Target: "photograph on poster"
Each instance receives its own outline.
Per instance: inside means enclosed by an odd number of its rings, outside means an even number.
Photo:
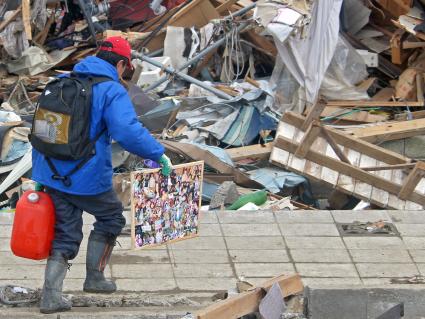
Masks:
[[[132,192],[131,201],[133,218],[132,229],[132,240],[133,248],[144,248],[197,236],[198,232],[198,219],[201,202],[203,171],[203,162],[195,162],[191,163],[173,166],[172,173],[167,177],[161,174],[160,169],[151,169],[132,172]]]

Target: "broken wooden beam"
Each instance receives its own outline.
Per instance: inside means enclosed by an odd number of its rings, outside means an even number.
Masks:
[[[421,107],[425,105],[425,102],[413,101],[386,101],[364,100],[357,100],[352,101],[344,100],[336,100],[332,101],[328,101],[326,106],[345,107],[408,107]]]
[[[32,40],[31,20],[31,13],[30,0],[22,0],[22,17],[24,26],[24,30],[27,38],[28,40]]]
[[[270,155],[273,145],[273,143],[267,143],[263,145],[259,144],[258,144],[241,147],[233,148],[226,149],[226,153],[230,156],[233,161],[237,161],[248,158],[261,159],[268,159]]]
[[[417,162],[415,166],[408,176],[405,180],[398,195],[401,199],[408,199],[415,189],[418,184],[425,175],[425,163],[423,162]]]
[[[327,104],[327,102],[323,100],[318,100],[313,106],[308,113],[306,118],[301,128],[303,130],[307,130],[307,129],[312,122],[319,119]]]
[[[354,137],[358,137],[365,141],[376,144],[386,141],[396,140],[425,134],[425,118],[413,120],[398,122],[390,122],[384,123],[380,125],[370,126],[366,127],[347,130],[347,133]]]
[[[340,148],[332,137],[328,134],[327,130],[323,127],[321,127],[321,131],[320,132],[321,134],[329,144],[332,148],[335,153],[339,158],[342,161],[346,163],[351,165],[350,161]]]
[[[244,292],[225,300],[215,303],[204,309],[199,311],[196,315],[196,319],[236,319],[248,314],[255,312],[258,312],[260,302],[265,297],[266,293],[275,283],[279,283],[283,296],[285,297],[300,293],[302,292],[304,288],[300,276],[297,274],[293,275],[282,275],[271,279],[250,291]]]
[[[321,130],[320,125],[315,121],[316,122],[312,122],[306,131],[294,155],[300,158],[304,158],[313,143],[317,138]]]
[[[403,169],[407,169],[414,168],[416,164],[414,163],[407,163],[405,164],[388,165],[382,166],[375,166],[365,167],[361,167],[362,170],[367,171],[379,171],[386,170]]]

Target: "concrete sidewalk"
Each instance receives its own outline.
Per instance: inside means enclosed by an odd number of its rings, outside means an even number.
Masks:
[[[200,237],[152,249],[134,251],[130,250],[130,236],[120,236],[110,264],[105,272],[117,282],[119,291],[115,296],[137,294],[142,298],[153,298],[163,296],[183,296],[175,305],[186,305],[188,309],[196,308],[212,302],[210,297],[218,291],[234,288],[238,277],[258,284],[278,274],[300,272],[305,285],[322,288],[331,286],[348,287],[395,287],[394,281],[418,275],[425,275],[425,213],[420,211],[282,211],[274,213],[270,211],[226,212],[202,212]],[[40,289],[43,282],[44,262],[37,262],[15,257],[10,251],[9,244],[13,214],[5,213],[0,216],[0,285],[11,284]],[[386,221],[394,224],[401,236],[340,236],[336,223],[365,222]],[[85,236],[79,256],[75,259],[65,281],[65,291],[83,295],[82,289],[85,273],[85,255],[87,236],[91,228],[92,217],[86,214],[84,230]],[[413,285],[417,288],[424,288],[424,285]],[[186,297],[194,303],[183,301]],[[398,284],[397,287],[413,287]]]

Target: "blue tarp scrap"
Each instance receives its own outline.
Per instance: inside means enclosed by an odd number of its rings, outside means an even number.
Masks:
[[[302,185],[304,192],[300,195],[303,202],[317,207],[317,201],[313,197],[309,180],[302,176],[291,172],[287,172],[276,168],[262,168],[248,172],[251,179],[263,185],[266,189],[272,193],[276,193],[280,192],[283,188],[292,188],[297,186]]]

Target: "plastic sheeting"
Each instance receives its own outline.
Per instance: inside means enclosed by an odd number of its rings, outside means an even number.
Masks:
[[[301,86],[305,88],[307,102],[313,103],[317,96],[326,71],[331,61],[334,54],[338,39],[339,27],[339,15],[343,0],[324,0],[314,2],[311,16],[311,24],[308,26],[304,37],[299,35],[295,37],[291,36],[284,42],[279,41],[278,37],[274,35],[275,41],[279,54],[291,73]]]
[[[320,93],[329,99],[340,99],[342,95],[345,100],[353,100],[368,99],[369,97],[366,90],[361,90],[355,86],[369,76],[363,59],[349,43],[341,37],[338,42],[334,56],[329,66],[322,83]]]

